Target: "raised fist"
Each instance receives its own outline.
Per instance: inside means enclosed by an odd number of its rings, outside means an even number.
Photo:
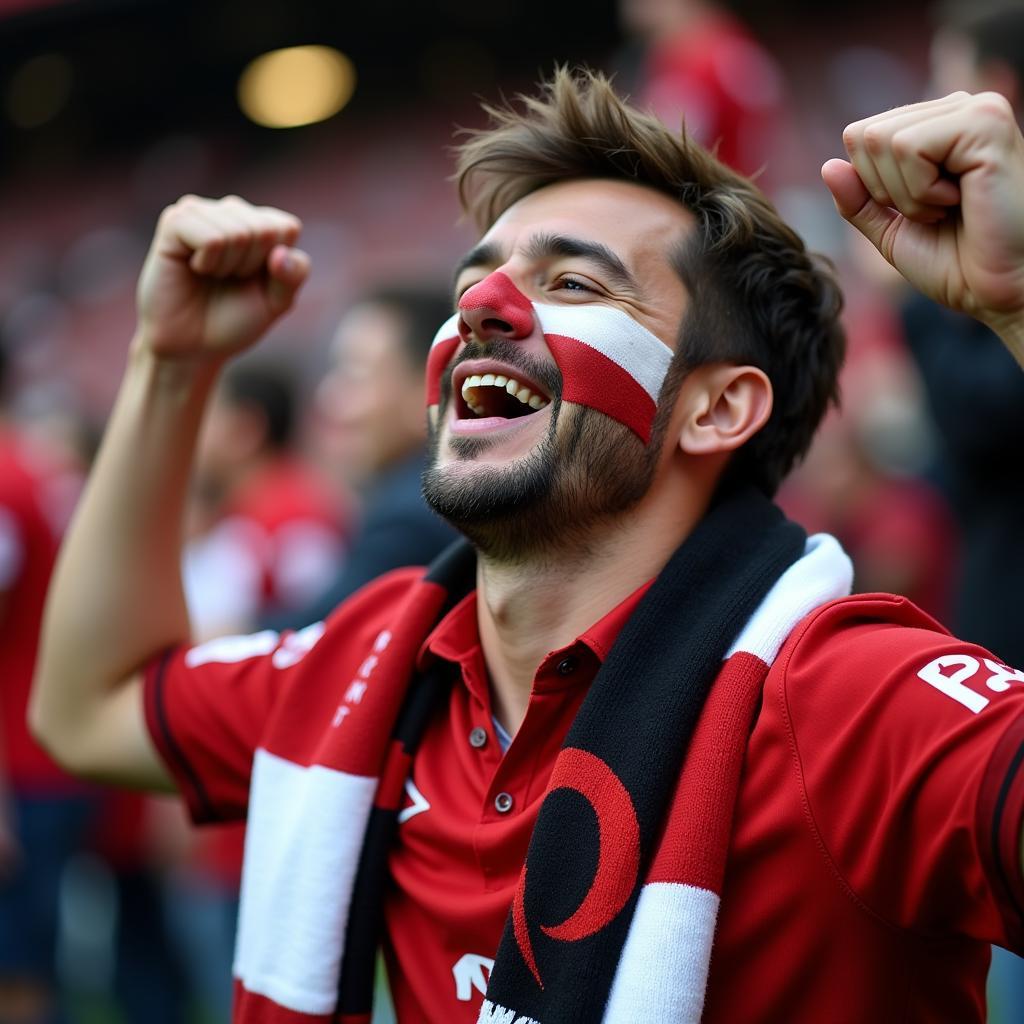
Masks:
[[[998,332],[1024,363],[1024,226],[1024,141],[1009,102],[999,94],[957,94],[888,111],[847,126],[842,138],[850,160],[829,160],[821,171],[841,215],[862,232],[908,281],[931,298],[979,319]]]
[[[163,359],[223,359],[252,345],[291,304],[310,270],[309,256],[293,247],[302,228],[299,219],[273,207],[256,207],[235,196],[214,200],[187,195],[163,211],[140,277],[137,294],[139,325],[135,342]]]

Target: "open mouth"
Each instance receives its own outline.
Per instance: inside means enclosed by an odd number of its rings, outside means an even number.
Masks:
[[[481,374],[471,374],[464,377],[458,391],[458,417],[465,419],[482,419],[494,417],[508,419],[520,418],[541,410],[550,404],[550,400],[534,385],[506,374],[489,372]]]

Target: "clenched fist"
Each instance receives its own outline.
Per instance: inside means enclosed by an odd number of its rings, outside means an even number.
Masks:
[[[1009,103],[1000,94],[958,94],[885,112],[847,126],[842,138],[851,162],[830,159],[821,171],[841,215],[860,230],[908,281],[931,298],[979,319],[999,333],[1024,366],[1024,141]]]
[[[297,217],[272,207],[256,207],[235,196],[214,200],[188,195],[163,211],[140,277],[137,294],[139,325],[135,344],[161,358],[220,360],[251,346],[292,303],[310,268],[309,256],[294,247],[302,226]]]

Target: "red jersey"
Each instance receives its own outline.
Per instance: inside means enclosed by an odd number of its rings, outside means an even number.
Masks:
[[[20,792],[43,792],[77,786],[36,743],[27,729],[26,712],[37,650],[39,631],[48,583],[59,543],[47,513],[46,480],[26,455],[16,434],[0,431],[0,593],[4,605],[0,611],[0,761],[12,787]]]
[[[980,648],[959,642],[903,598],[875,595],[839,600],[816,610],[795,629],[772,666],[746,752],[703,1019],[710,1024],[764,1021],[982,1021],[989,942],[1024,950],[1019,840],[1024,808],[1024,778],[1017,763],[1024,736],[1024,676],[999,664]],[[637,600],[637,592],[566,648],[547,655],[538,669],[525,720],[503,757],[491,717],[489,685],[476,625],[475,594],[458,604],[425,640],[419,660],[445,659],[458,669],[449,697],[439,704],[416,756],[390,862],[392,885],[386,901],[386,953],[400,1022],[472,1023],[475,1019],[552,764],[587,687]],[[196,818],[213,820],[244,815],[253,756],[281,759],[295,748],[295,735],[322,720],[324,735],[364,693],[370,656],[420,575],[405,569],[376,581],[341,606],[322,632],[218,641],[175,654],[147,673],[147,721]],[[287,992],[293,965],[284,951],[273,962],[275,992]],[[274,870],[289,871],[304,840],[298,836],[281,847],[292,852]],[[331,927],[329,907],[309,925],[327,934]],[[247,920],[243,907],[242,929],[274,925]]]
[[[713,12],[701,18],[681,32],[655,42],[646,55],[642,69],[638,105],[651,110],[674,131],[684,118],[688,134],[705,146],[714,149],[719,159],[747,176],[763,171],[777,138],[782,118],[783,78],[776,62],[753,38],[736,18],[722,12]]]

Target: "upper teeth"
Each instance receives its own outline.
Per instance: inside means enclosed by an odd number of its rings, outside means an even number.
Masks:
[[[471,410],[478,415],[484,412],[483,406],[476,402],[472,390],[481,387],[495,387],[502,388],[523,404],[535,410],[539,410],[549,404],[548,400],[542,396],[532,392],[530,388],[509,377],[499,374],[486,373],[482,375],[471,375],[462,382],[462,396]]]

